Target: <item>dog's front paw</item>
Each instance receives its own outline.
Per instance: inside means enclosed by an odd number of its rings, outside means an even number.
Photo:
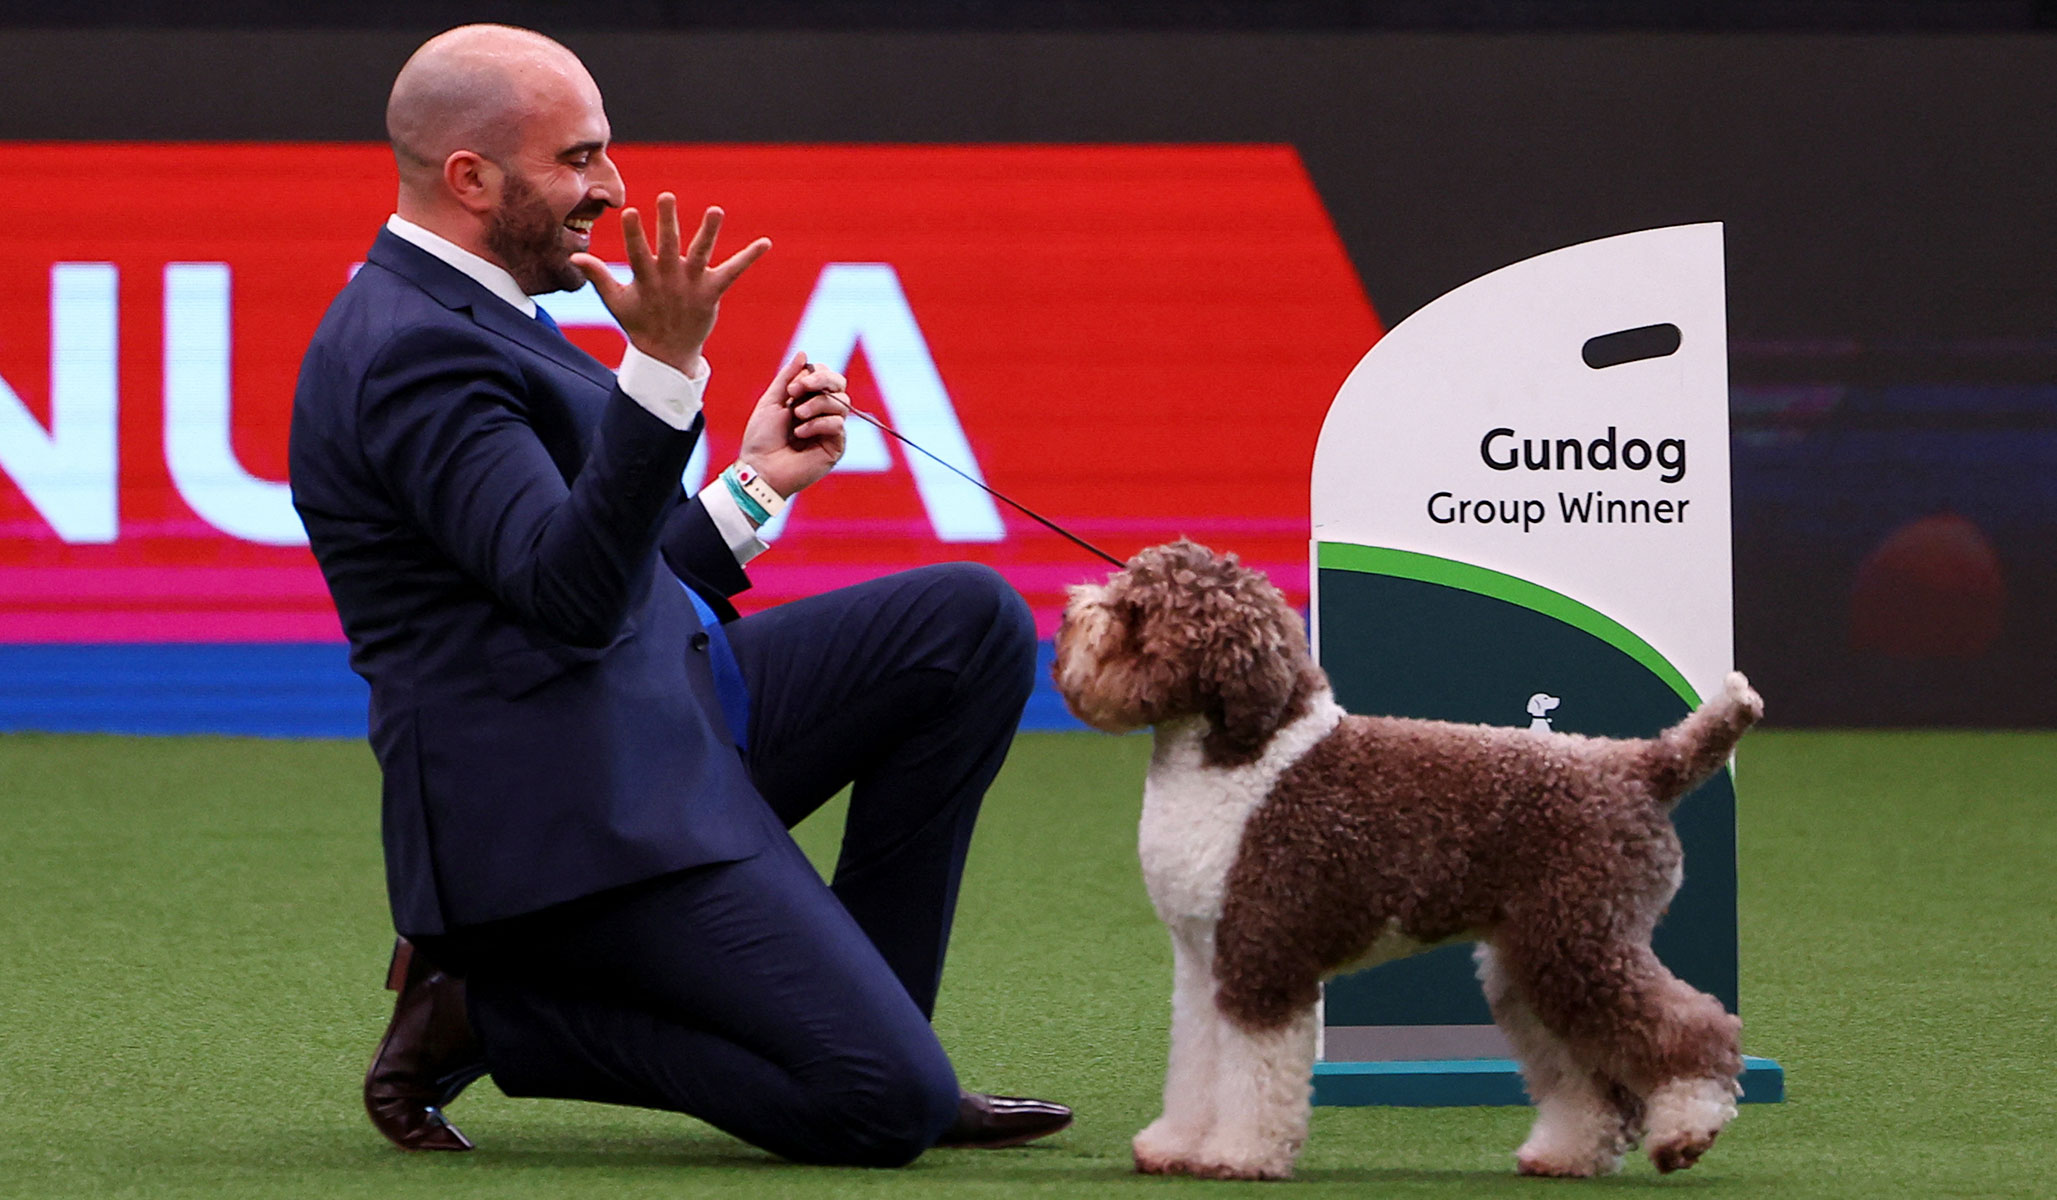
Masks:
[[[1196,1130],[1174,1123],[1168,1118],[1161,1117],[1132,1139],[1132,1149],[1136,1170],[1145,1174],[1191,1174],[1193,1158],[1204,1136],[1204,1130]]]
[[[1203,1161],[1190,1165],[1183,1173],[1205,1179],[1254,1181],[1282,1181],[1292,1177],[1292,1159],[1239,1162],[1224,1162],[1206,1161],[1203,1155]]]
[[[1186,1172],[1200,1178],[1244,1180],[1284,1180],[1291,1177],[1297,1149],[1291,1145],[1274,1146],[1252,1145],[1211,1138],[1199,1151],[1194,1162]]]
[[[1134,1155],[1134,1168],[1139,1174],[1166,1176],[1181,1175],[1200,1175],[1198,1165],[1190,1160],[1178,1158],[1159,1158],[1136,1151]]]

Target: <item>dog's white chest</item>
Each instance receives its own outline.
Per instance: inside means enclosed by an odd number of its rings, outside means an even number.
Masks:
[[[1194,718],[1158,726],[1156,750],[1146,778],[1138,847],[1146,887],[1161,921],[1218,920],[1227,877],[1236,859],[1246,823],[1271,792],[1282,772],[1333,729],[1343,713],[1326,691],[1317,698],[1306,715],[1279,730],[1256,761],[1234,768],[1207,766],[1200,744],[1208,729],[1204,719]]]
[[[1246,787],[1237,773],[1202,766],[1197,736],[1187,744],[1161,748],[1146,779],[1138,843],[1139,856],[1148,893],[1161,920],[1168,922],[1196,918],[1212,920],[1219,916],[1225,879],[1236,858],[1245,823],[1269,790]]]

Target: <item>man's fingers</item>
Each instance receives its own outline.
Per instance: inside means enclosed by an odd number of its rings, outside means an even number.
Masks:
[[[646,277],[653,262],[648,242],[644,231],[640,212],[634,208],[625,208],[622,214],[622,227],[625,249],[633,277],[640,281]]]
[[[774,405],[783,406],[785,402],[786,386],[804,370],[808,365],[804,352],[796,352],[787,363],[783,366],[766,392],[765,400]]]
[[[840,373],[817,366],[812,367],[787,387],[789,395],[800,396],[812,393],[844,392],[847,388],[847,381]]]
[[[615,279],[605,263],[597,257],[586,253],[577,253],[570,257],[570,263],[586,277],[602,300],[612,310],[616,299],[623,290],[622,285]]]
[[[724,216],[723,210],[716,206],[711,206],[705,211],[700,227],[686,252],[686,262],[689,270],[698,272],[705,269],[710,259]]]
[[[851,404],[847,395],[840,392],[819,392],[800,396],[789,402],[796,419],[803,422],[826,416],[841,416],[851,411]]]
[[[708,274],[724,290],[752,264],[773,246],[769,238],[760,238],[735,254]]]
[[[659,193],[656,202],[657,216],[656,259],[657,263],[668,265],[679,256],[680,235],[675,194],[669,192]]]
[[[839,414],[816,417],[798,424],[791,433],[795,440],[808,441],[825,438],[832,439],[844,433],[845,417]]]

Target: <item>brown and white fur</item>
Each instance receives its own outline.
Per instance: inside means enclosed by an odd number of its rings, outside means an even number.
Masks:
[[[1722,766],[1763,705],[1741,674],[1729,675],[1725,692],[1653,740],[1626,741],[1506,728],[1344,714],[1309,654],[1300,619],[1263,575],[1186,541],[1142,551],[1104,586],[1075,586],[1057,641],[1054,680],[1074,713],[1100,730],[1156,729],[1145,790],[1138,848],[1150,897],[1172,936],[1176,976],[1164,1112],[1132,1142],[1138,1171],[1271,1180],[1288,1176],[1307,1133],[1319,982],[1330,976],[1457,940],[1478,940],[1479,974],[1496,1020],[1516,1050],[1538,1117],[1516,1160],[1523,1174],[1587,1176],[1611,1172],[1640,1141],[1663,1172],[1692,1166],[1734,1115],[1741,1065],[1738,1018],[1670,973],[1651,953],[1651,932],[1682,880],[1682,852],[1668,815],[1673,803]]]

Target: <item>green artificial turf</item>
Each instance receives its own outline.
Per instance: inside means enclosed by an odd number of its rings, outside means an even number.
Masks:
[[[482,1082],[452,1112],[483,1149],[467,1156],[404,1156],[377,1139],[359,1110],[358,1079],[389,1008],[379,984],[389,943],[379,863],[375,765],[357,743],[0,736],[0,1196],[411,1197],[982,1195],[1234,1191],[1257,1187],[1131,1176],[1126,1139],[1156,1112],[1168,1008],[1169,953],[1137,879],[1132,847],[1146,739],[1025,735],[989,801],[974,851],[937,1025],[969,1086],[1061,1098],[1079,1108],[1078,1125],[1044,1145],[999,1152],[935,1152],[898,1173],[789,1167],[683,1117],[566,1103],[508,1100]],[[1320,1109],[1292,1194],[1370,1196],[1572,1195],[1587,1191],[1772,1196],[2053,1196],[2057,1183],[2047,1155],[2057,1136],[2057,904],[2056,735],[1989,733],[1765,733],[1746,742],[1740,770],[1743,996],[1747,1048],[1788,1069],[1789,1103],[1748,1106],[1700,1168],[1661,1180],[1639,1157],[1620,1176],[1590,1183],[1520,1180],[1511,1170],[1525,1109]],[[836,835],[828,812],[801,831],[818,862]]]

